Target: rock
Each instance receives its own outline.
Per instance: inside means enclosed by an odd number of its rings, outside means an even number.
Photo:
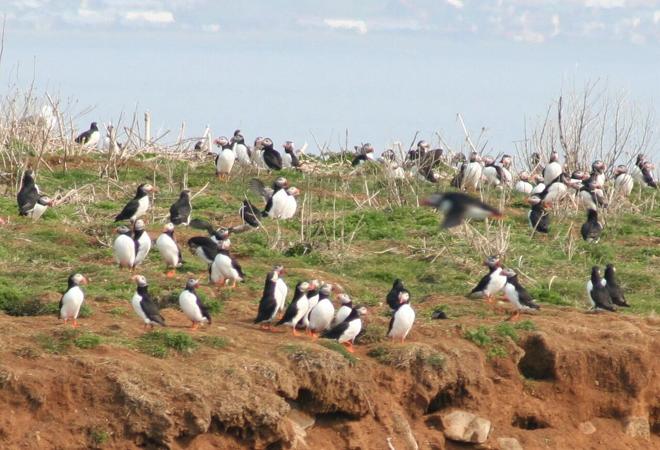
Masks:
[[[579,424],[578,427],[579,431],[586,435],[590,435],[597,431],[596,430],[596,429],[592,422],[588,421]]]
[[[650,426],[649,422],[645,417],[633,416],[629,416],[625,421],[624,431],[626,435],[631,437],[636,438],[650,439]]]
[[[517,439],[513,438],[503,437],[497,439],[498,446],[499,450],[524,450],[520,444]]]
[[[442,416],[442,422],[445,436],[449,439],[454,441],[470,443],[484,443],[488,438],[491,428],[491,422],[466,411],[457,410]]]

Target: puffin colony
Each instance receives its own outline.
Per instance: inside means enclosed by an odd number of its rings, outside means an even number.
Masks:
[[[383,175],[397,180],[412,177],[431,183],[439,182],[441,165],[454,166],[455,175],[449,184],[457,191],[436,193],[421,201],[422,205],[433,207],[444,215],[441,227],[447,229],[459,226],[467,220],[500,219],[502,212],[467,193],[487,186],[497,189],[510,189],[525,194],[530,207],[528,218],[532,233],[547,234],[551,227],[548,209],[565,199],[572,199],[584,208],[587,218],[581,228],[583,240],[597,244],[605,227],[599,220],[599,209],[607,207],[607,199],[628,197],[635,186],[657,189],[658,184],[654,177],[654,165],[640,154],[632,167],[620,165],[609,172],[604,161],[594,161],[589,171],[575,170],[569,174],[559,161],[559,154],[553,150],[544,165],[541,155],[531,154],[530,171],[513,172],[513,157],[504,155],[498,160],[472,152],[467,158],[459,153],[448,160],[442,149],[432,149],[423,139],[401,161],[393,150],[387,150],[377,159],[371,143],[357,147],[352,167],[375,163],[383,167]],[[175,232],[176,227],[186,226],[205,231],[205,235],[191,237],[187,242],[190,253],[207,264],[209,284],[232,289],[247,278],[239,261],[231,252],[231,236],[261,228],[264,220],[296,220],[300,190],[279,175],[267,184],[256,178],[250,181],[249,188],[264,201],[260,208],[245,199],[237,210],[243,224],[230,228],[217,227],[206,221],[192,218],[193,208],[190,190],[183,190],[169,209],[169,219],[154,243],[168,277],[175,277],[184,260]],[[320,337],[336,340],[352,352],[355,339],[361,333],[367,308],[355,303],[340,286],[315,279],[296,281],[291,301],[287,304],[289,289],[284,265],[276,264],[266,276],[254,323],[267,332],[281,326],[290,327],[294,336],[304,333],[314,339]],[[304,149],[297,149],[291,140],[283,144],[284,154],[275,149],[271,138],[256,137],[253,146],[248,146],[240,130],[236,130],[231,138],[221,137],[214,141],[218,149],[212,150],[216,175],[221,180],[228,180],[236,164],[272,173],[284,169],[301,170],[305,164]],[[152,237],[146,232],[145,217],[152,205],[150,195],[158,189],[145,182],[138,186],[134,195],[113,220],[119,224],[112,247],[116,264],[120,270],[136,271],[152,250]],[[521,283],[516,271],[503,267],[500,255],[492,255],[483,262],[488,271],[467,295],[494,306],[496,294],[500,294],[510,303],[513,311],[507,320],[517,321],[521,314],[535,313],[541,309]],[[588,299],[594,311],[613,311],[629,305],[616,277],[614,265],[608,263],[602,275],[599,267],[593,267],[586,285]],[[414,326],[413,295],[406,289],[402,280],[396,279],[385,299],[392,312],[386,337],[403,342]],[[17,198],[19,215],[38,220],[48,208],[57,206],[59,202],[42,193],[35,181],[35,174],[29,169],[24,172]],[[146,330],[167,325],[156,302],[150,296],[148,279],[136,273],[132,278],[136,286],[131,305]],[[191,323],[192,331],[213,321],[209,311],[196,293],[201,280],[191,277],[183,285],[178,298],[180,308]],[[83,274],[75,273],[68,277],[66,290],[60,298],[59,318],[77,328],[79,313],[85,297],[83,286],[89,282]],[[94,123],[74,140],[83,147],[95,148],[99,140],[98,124]],[[607,197],[603,191],[609,181],[614,196]],[[436,311],[432,319],[447,319],[443,311]],[[194,148],[205,151],[203,141]]]

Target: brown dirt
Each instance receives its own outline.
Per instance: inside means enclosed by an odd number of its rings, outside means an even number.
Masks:
[[[340,354],[302,337],[259,331],[249,323],[256,308],[249,299],[240,299],[240,289],[225,305],[225,311],[208,329],[192,333],[228,337],[232,343],[225,350],[201,346],[191,354],[157,359],[118,344],[104,344],[91,350],[73,348],[63,355],[46,354],[34,338],[39,334],[53,335],[64,327],[52,316],[18,318],[0,315],[0,447],[4,449],[93,449],[95,432],[108,432],[107,441],[96,446],[106,449],[160,448],[221,449],[387,449],[388,437],[396,450],[411,448],[410,431],[421,449],[452,449],[467,448],[444,441],[438,415],[453,408],[465,409],[493,421],[493,432],[483,448],[497,448],[497,437],[516,437],[525,449],[660,449],[660,367],[659,320],[621,314],[588,314],[565,308],[544,307],[543,314],[531,317],[539,331],[521,332],[518,342],[504,341],[508,356],[489,359],[486,351],[462,337],[466,328],[500,323],[502,316],[475,317],[471,312],[484,310],[477,302],[458,298],[427,298],[423,305],[448,304],[467,313],[457,319],[430,322],[420,318],[406,344],[382,342],[356,346],[357,364],[352,365]],[[143,331],[126,302],[94,302],[95,315],[81,321],[81,328],[108,337],[135,341]],[[627,416],[647,416],[653,430],[650,440],[628,437],[623,433]],[[297,440],[293,418],[300,410],[316,419],[303,440]],[[185,320],[181,312],[168,308],[162,313],[174,329],[184,330]],[[382,307],[370,310],[368,325],[388,326]],[[366,354],[377,347],[384,347],[395,356],[383,364]],[[580,432],[577,425],[589,420],[598,430],[589,436]],[[108,311],[122,305],[129,313],[119,318]]]

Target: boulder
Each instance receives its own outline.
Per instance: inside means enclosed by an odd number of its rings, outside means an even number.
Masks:
[[[633,416],[629,416],[625,421],[624,431],[626,435],[631,437],[636,438],[650,439],[650,426],[649,422],[645,417]]]
[[[502,437],[497,439],[498,449],[501,450],[524,450],[520,443],[514,438]]]
[[[485,442],[489,435],[491,428],[491,421],[477,416],[469,412],[460,410],[456,410],[442,416],[442,422],[444,434],[448,439],[459,442],[472,443],[476,443],[480,444]]]
[[[578,426],[579,431],[584,434],[586,435],[590,435],[597,431],[596,430],[596,429],[592,422],[588,421],[587,421],[580,423]]]

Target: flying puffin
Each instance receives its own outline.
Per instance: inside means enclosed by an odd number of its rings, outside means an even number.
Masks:
[[[191,329],[196,330],[200,324],[205,322],[211,324],[212,321],[211,316],[206,306],[201,301],[194,290],[199,287],[199,281],[191,278],[187,282],[185,288],[179,295],[179,304],[181,309],[192,323]]]
[[[55,201],[46,196],[41,194],[39,188],[35,183],[32,170],[27,170],[24,174],[22,181],[21,187],[17,195],[17,204],[18,202],[19,215],[29,217],[35,220],[39,219],[44,213],[49,206],[54,206]]]
[[[283,144],[284,154],[282,157],[283,167],[289,168],[291,167],[296,168],[300,167],[301,163],[296,152],[293,141],[287,141]]]
[[[196,236],[191,238],[187,241],[190,251],[197,256],[203,261],[210,266],[213,262],[218,252],[219,246],[221,244],[226,246],[227,250],[231,242],[229,238],[229,230],[222,228],[215,230],[208,222],[196,219],[191,220],[192,227],[206,230],[210,236]]]
[[[61,298],[58,309],[60,318],[64,320],[65,325],[70,319],[74,328],[78,326],[77,319],[81,307],[84,300],[84,293],[80,286],[88,284],[88,280],[81,274],[77,273],[69,276],[67,289]]]
[[[386,301],[389,306],[392,310],[396,310],[400,305],[400,293],[403,292],[408,294],[408,297],[411,297],[409,292],[404,286],[402,280],[397,278],[394,282],[392,287],[386,297]]]
[[[288,181],[283,177],[278,177],[273,183],[272,188],[266,188],[261,180],[254,178],[250,181],[250,189],[256,194],[262,196],[266,204],[262,214],[263,217],[269,217],[279,219],[287,209],[288,199],[288,194],[286,190],[288,187]]]
[[[282,169],[282,158],[279,152],[274,149],[273,142],[270,138],[264,138],[262,142],[263,150],[262,157],[264,162],[268,169],[278,171]]]
[[[459,225],[466,219],[472,219],[479,220],[491,217],[496,218],[501,218],[502,214],[496,209],[474,198],[462,193],[454,192],[447,192],[443,193],[437,193],[422,201],[422,204],[428,206],[435,208],[445,213],[445,219],[441,228],[450,228]]]
[[[515,311],[509,319],[514,321],[518,319],[521,311],[528,311],[540,309],[540,306],[534,302],[532,298],[523,286],[519,283],[517,273],[513,271],[506,271],[506,284],[504,288],[504,292],[507,299],[514,307]]]
[[[415,313],[410,304],[410,297],[407,291],[400,291],[398,294],[398,300],[391,319],[389,325],[387,336],[393,339],[397,339],[403,342],[412,328],[415,318]]]
[[[116,263],[118,264],[120,268],[128,268],[132,269],[135,265],[136,249],[135,242],[131,235],[131,230],[127,227],[122,225],[116,229],[117,236],[113,244],[113,250]]]
[[[148,291],[148,284],[146,278],[141,275],[137,275],[131,278],[136,282],[137,288],[135,293],[132,298],[131,303],[135,312],[144,323],[144,328],[150,327],[153,329],[155,323],[165,327],[165,320],[161,315],[158,307],[152,300]]]
[[[309,307],[309,300],[307,296],[307,292],[310,286],[309,282],[301,281],[296,286],[293,298],[281,320],[278,321],[276,325],[286,325],[292,327],[292,331],[294,336],[298,335],[296,328],[298,324],[307,314]]]
[[[253,205],[247,200],[243,200],[242,206],[239,210],[239,214],[245,224],[246,224],[253,228],[257,228],[260,226],[260,222],[259,217],[261,217],[261,211]]]
[[[248,147],[245,143],[244,137],[242,135],[240,130],[235,130],[233,135],[231,139],[232,148],[236,156],[236,160],[243,166],[251,166],[250,151]]]
[[[314,338],[329,328],[333,318],[335,309],[333,304],[329,297],[332,291],[332,285],[325,284],[320,289],[318,302],[310,311],[309,316],[308,333]]]
[[[518,176],[519,179],[515,185],[514,188],[515,191],[525,194],[531,194],[534,187],[530,182],[530,174],[526,171],[522,171]]]
[[[210,282],[217,285],[235,288],[237,282],[244,280],[245,276],[238,261],[229,254],[229,243],[227,239],[218,244],[217,254],[212,263],[209,270]],[[232,281],[232,285],[228,286],[228,281]]]
[[[95,148],[99,141],[100,137],[100,133],[96,122],[92,122],[89,129],[76,137],[74,141],[78,144],[81,144],[88,148]]]
[[[315,279],[309,282],[309,287],[307,292],[307,296],[309,304],[307,312],[303,318],[301,324],[303,329],[308,329],[309,323],[309,316],[312,309],[318,304],[320,293],[320,287],[323,283],[319,282],[319,281]]]
[[[528,221],[531,228],[540,233],[549,233],[550,217],[545,208],[544,202],[536,194],[527,199],[531,206],[531,208],[528,214]]]
[[[357,153],[352,161],[351,166],[355,167],[362,164],[367,161],[373,161],[373,156],[374,150],[373,146],[369,143],[365,143],[365,144],[358,148],[356,146]]]
[[[134,268],[142,264],[146,258],[151,248],[152,242],[150,237],[146,231],[144,221],[141,219],[137,219],[134,224],[134,228],[133,239],[135,243],[136,253]]]
[[[277,284],[280,273],[284,266],[275,266],[273,270],[267,275],[263,292],[259,305],[257,316],[254,321],[255,324],[260,324],[261,328],[272,329],[272,322],[275,318],[279,309],[278,306],[278,301],[276,297]]]
[[[183,262],[181,251],[174,238],[174,224],[168,222],[165,226],[161,235],[156,239],[156,246],[167,266],[170,269],[167,273],[167,277],[170,278],[174,277],[176,268],[181,266]]]
[[[341,306],[337,309],[334,317],[331,323],[331,327],[334,327],[344,321],[348,316],[353,308],[353,304],[351,299],[348,295],[344,293],[340,293],[337,297],[339,300]]]
[[[631,193],[633,189],[634,185],[634,181],[633,177],[629,174],[627,166],[623,165],[618,165],[614,171],[614,183],[616,191],[621,195],[628,197]]]
[[[617,280],[615,274],[616,270],[613,264],[607,264],[605,271],[604,278],[605,276],[606,287],[611,299],[615,305],[623,307],[630,307],[630,304],[626,301],[624,293]]]
[[[217,155],[215,159],[216,175],[219,179],[228,179],[236,159],[236,155],[232,147],[232,146],[226,138],[222,137],[217,140],[215,144],[222,145],[220,152]]]
[[[366,309],[362,308],[358,309],[352,308],[346,319],[322,334],[322,338],[333,339],[345,346],[348,351],[352,353],[354,352],[353,345],[355,339],[359,334],[362,328],[361,314],[366,314]]]
[[[504,289],[507,281],[507,277],[503,271],[498,257],[490,256],[484,263],[489,269],[489,273],[482,278],[477,285],[467,296],[475,298],[485,298],[488,303],[493,303],[493,296]]]
[[[559,155],[556,151],[552,151],[548,163],[543,170],[544,184],[547,186],[551,185],[555,181],[556,181],[563,172],[562,166],[559,162]]]
[[[610,295],[606,287],[605,282],[606,281],[601,278],[598,266],[592,267],[590,280],[587,283],[587,290],[590,301],[592,305],[592,310],[598,311],[599,310],[616,311],[616,307],[612,302]]]
[[[192,209],[190,194],[190,190],[185,189],[181,191],[178,199],[170,206],[170,222],[175,225],[190,225]]]
[[[582,239],[588,242],[598,243],[603,229],[603,225],[599,222],[598,217],[598,213],[596,209],[589,208],[587,211],[587,218],[586,222],[582,225],[581,230]]]
[[[156,191],[156,190],[151,184],[142,184],[137,187],[136,196],[128,202],[120,213],[116,216],[114,221],[117,222],[125,220],[129,220],[133,222],[145,214],[149,208],[150,204],[149,197],[149,193]]]

